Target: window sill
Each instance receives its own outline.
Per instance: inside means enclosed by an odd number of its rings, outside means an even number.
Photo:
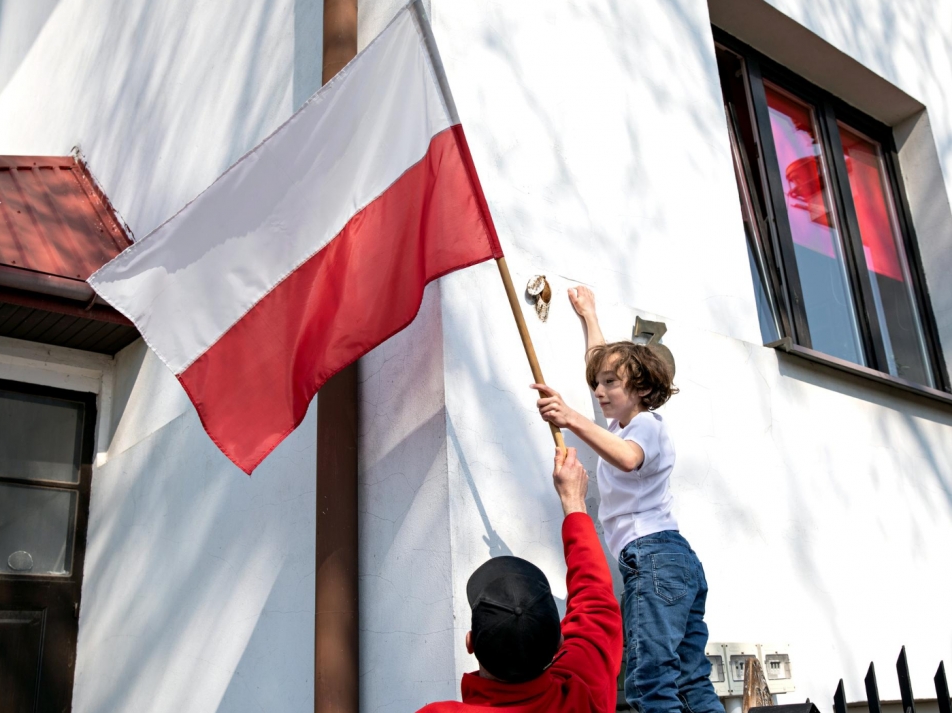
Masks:
[[[785,337],[780,340],[764,345],[769,348],[773,348],[837,370],[858,376],[939,402],[952,407],[952,394],[906,380],[834,357],[793,343],[791,337]]]

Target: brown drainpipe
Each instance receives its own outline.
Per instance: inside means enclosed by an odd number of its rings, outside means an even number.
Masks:
[[[353,364],[332,377],[319,391],[318,402],[316,497],[315,668],[314,713],[359,713],[358,550],[357,365]],[[324,0],[323,33],[323,64],[322,83],[327,83],[357,52],[357,0]]]

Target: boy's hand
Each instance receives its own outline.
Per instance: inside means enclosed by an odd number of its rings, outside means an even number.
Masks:
[[[541,397],[537,401],[537,407],[543,420],[552,424],[559,428],[571,428],[579,416],[577,412],[566,405],[560,394],[550,387],[544,384],[532,384],[531,388],[538,391]]]
[[[575,448],[569,448],[565,451],[556,447],[553,481],[561,502],[565,516],[575,512],[586,512],[585,500],[588,484],[588,475],[584,468],[577,459],[577,453]]]
[[[576,312],[583,318],[595,316],[595,299],[592,290],[584,286],[579,285],[568,289],[568,295],[571,303]]]

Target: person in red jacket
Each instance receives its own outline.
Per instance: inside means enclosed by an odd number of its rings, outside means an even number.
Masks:
[[[422,708],[419,713],[476,713],[487,708],[504,708],[511,713],[605,713],[616,709],[616,682],[622,659],[622,621],[619,606],[614,596],[610,572],[592,522],[584,506],[589,478],[573,447],[564,452],[557,449],[553,479],[565,516],[562,533],[567,570],[567,611],[561,622],[545,575],[536,566],[523,559],[508,556],[491,559],[474,572],[467,585],[467,595],[472,611],[471,629],[466,636],[466,649],[477,657],[479,671],[465,674],[461,683],[462,701],[435,702]]]

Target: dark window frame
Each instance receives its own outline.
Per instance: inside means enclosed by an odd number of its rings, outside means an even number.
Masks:
[[[0,580],[40,582],[48,581],[55,582],[75,581],[81,584],[85,553],[85,545],[91,487],[92,465],[95,447],[95,429],[97,413],[97,397],[95,393],[80,392],[16,381],[0,379],[0,389],[27,395],[46,397],[83,405],[83,419],[77,426],[80,445],[80,457],[78,479],[76,483],[33,478],[21,478],[0,472],[0,483],[11,485],[76,493],[76,505],[70,521],[74,534],[72,548],[66,561],[70,563],[70,571],[66,574],[24,574],[9,572],[0,572]]]
[[[741,57],[744,69],[743,78],[751,121],[756,156],[746,156],[748,162],[757,162],[763,196],[752,198],[757,215],[753,217],[761,228],[762,250],[774,297],[771,303],[781,339],[773,345],[820,361],[827,357],[833,366],[863,373],[876,372],[885,378],[879,380],[946,396],[952,389],[942,353],[935,317],[928,295],[917,238],[902,180],[892,127],[878,121],[774,61],[717,27],[713,27],[714,43]],[[866,366],[856,365],[813,350],[805,310],[777,156],[769,118],[764,79],[814,106],[818,135],[830,173],[830,197],[840,221],[846,268]],[[860,263],[863,247],[837,123],[838,121],[881,145],[885,171],[910,275],[912,298],[919,317],[928,364],[933,377],[934,387],[909,381],[889,374],[884,342],[875,310],[871,279],[864,263]],[[733,105],[727,101],[729,122]]]

